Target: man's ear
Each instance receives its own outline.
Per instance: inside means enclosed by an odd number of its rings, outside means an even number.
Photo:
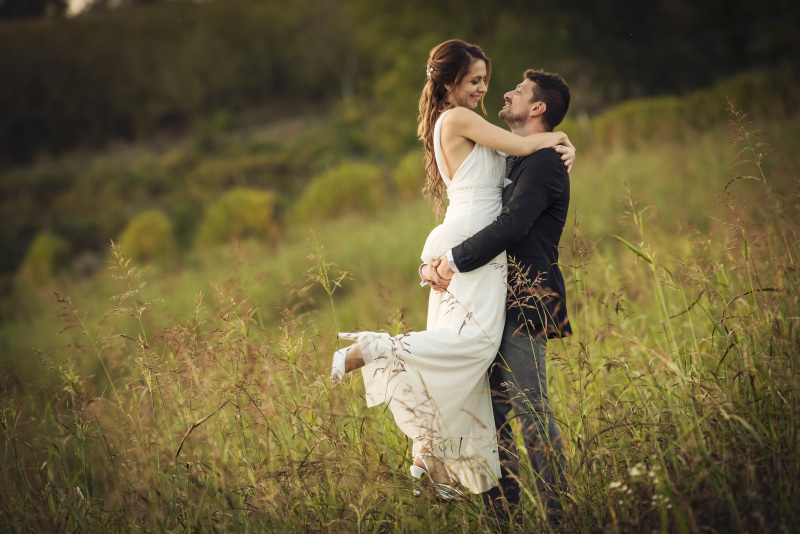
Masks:
[[[546,111],[546,103],[541,101],[537,101],[531,109],[529,116],[532,118],[540,116]]]

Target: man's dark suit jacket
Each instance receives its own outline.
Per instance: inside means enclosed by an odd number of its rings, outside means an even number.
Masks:
[[[488,226],[452,249],[453,260],[460,272],[469,272],[486,264],[505,249],[509,258],[509,285],[507,322],[527,326],[524,330],[540,335],[546,332],[548,337],[563,337],[572,335],[567,313],[565,283],[558,263],[559,255],[558,244],[567,219],[570,191],[569,177],[558,153],[550,148],[539,150],[528,156],[517,158],[508,177],[513,182],[504,188],[502,213]],[[524,274],[524,279],[520,282],[520,273]]]

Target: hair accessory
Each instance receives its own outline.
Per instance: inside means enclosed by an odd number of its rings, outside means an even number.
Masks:
[[[427,66],[426,70],[426,74],[428,78],[430,77],[432,72],[436,70],[436,68],[432,66]]]

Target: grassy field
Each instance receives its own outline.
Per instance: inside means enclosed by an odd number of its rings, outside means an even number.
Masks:
[[[446,504],[410,495],[410,443],[395,428],[389,413],[365,407],[358,375],[331,389],[327,379],[336,330],[381,329],[394,333],[423,328],[427,293],[417,285],[418,253],[434,221],[431,207],[420,201],[400,204],[375,216],[349,215],[310,229],[298,224],[274,245],[245,241],[187,254],[178,265],[139,269],[116,247],[109,256],[109,272],[87,280],[60,279],[17,296],[18,313],[0,328],[3,368],[0,526],[4,532],[41,531],[466,532],[495,530],[476,496]],[[571,225],[565,231],[562,256],[575,337],[550,344],[550,399],[568,443],[569,490],[563,532],[794,532],[800,527],[797,503],[800,481],[800,296],[798,292],[798,146],[800,127],[796,118],[759,125],[767,132],[754,138],[752,124],[688,134],[680,140],[625,144],[580,152],[573,177]],[[513,532],[548,532],[530,473],[522,473],[527,495]]]

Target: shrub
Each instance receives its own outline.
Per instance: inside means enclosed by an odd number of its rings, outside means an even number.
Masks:
[[[239,120],[237,116],[226,110],[221,110],[209,117],[202,117],[196,120],[195,135],[195,140],[198,150],[204,151],[217,149],[217,141],[218,137],[231,132],[240,127]]]
[[[33,240],[18,271],[16,280],[19,285],[38,285],[52,278],[66,257],[69,250],[69,245],[63,238],[41,231]]]
[[[593,126],[594,138],[603,143],[621,142],[637,145],[642,141],[657,139],[671,139],[680,138],[681,133],[686,130],[688,125],[686,104],[681,98],[670,96],[663,97],[636,99],[625,102],[612,108],[595,119]]]
[[[397,165],[392,175],[392,182],[398,197],[404,199],[411,199],[418,198],[421,194],[421,190],[425,181],[424,155],[420,150],[413,150],[403,157]]]
[[[746,109],[754,117],[777,118],[793,114],[797,108],[798,93],[794,76],[784,71],[772,70],[743,73],[720,80],[711,87],[693,92],[682,97],[668,96],[633,99],[614,106],[592,120],[593,139],[603,144],[622,143],[629,145],[640,145],[642,141],[665,140],[683,140],[687,134],[696,130],[704,130],[724,122],[728,117],[723,105],[727,98],[735,100],[738,106]],[[571,135],[578,130],[573,119],[561,127]]]
[[[694,127],[705,128],[724,122],[728,119],[728,113],[724,106],[727,99],[732,99],[740,109],[747,109],[752,118],[781,118],[795,113],[800,95],[795,78],[785,71],[775,70],[745,72],[716,82],[712,87],[694,92],[686,97],[692,113]]]
[[[176,203],[171,210],[175,238],[178,245],[183,251],[191,247],[202,218],[202,210],[196,203],[185,200]]]
[[[120,237],[120,244],[128,257],[136,262],[147,261],[156,261],[165,262],[171,260],[175,250],[175,240],[173,232],[173,226],[169,218],[162,212],[155,210],[150,210],[138,214],[130,221]]]
[[[273,192],[240,187],[229,191],[221,197],[219,201],[210,207],[204,219],[197,238],[197,243],[203,245],[211,245],[224,242],[231,237],[255,237],[265,239],[271,238],[273,231],[273,219],[275,196]]]
[[[287,186],[286,179],[289,174],[283,161],[283,155],[277,152],[269,151],[261,151],[254,154],[221,154],[216,157],[202,157],[191,171],[197,198],[217,199],[222,193],[235,187],[266,188],[272,189]]]
[[[334,167],[313,178],[292,211],[291,218],[296,221],[309,221],[325,219],[353,211],[364,213],[372,213],[382,206],[384,199],[384,186],[381,179],[381,171],[377,166],[362,162],[346,162]]]

